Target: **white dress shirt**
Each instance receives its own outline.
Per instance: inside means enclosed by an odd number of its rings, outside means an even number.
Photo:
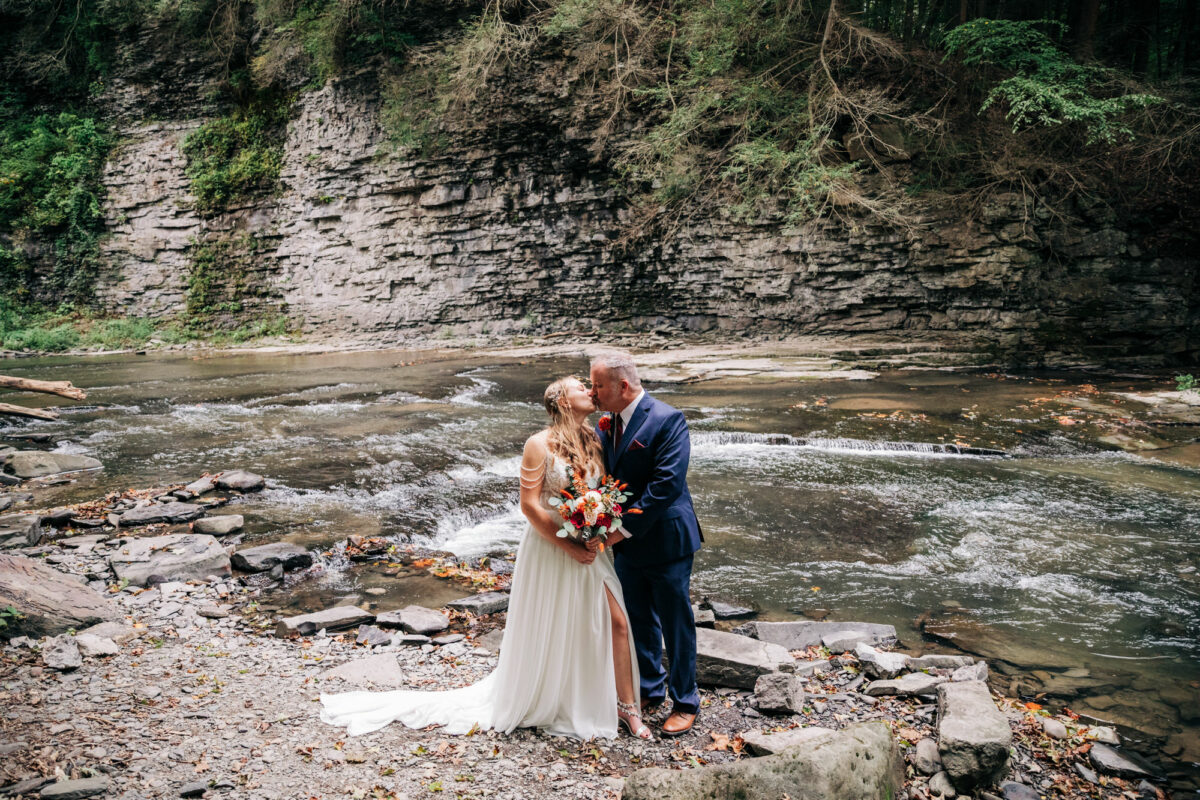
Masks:
[[[645,395],[644,389],[641,389],[635,399],[620,412],[620,416],[622,421],[622,427],[623,435],[627,431],[630,420],[638,405]]]

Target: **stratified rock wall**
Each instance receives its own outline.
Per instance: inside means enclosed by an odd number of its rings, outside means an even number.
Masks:
[[[434,158],[392,151],[380,123],[378,93],[369,79],[357,78],[302,95],[288,128],[281,193],[207,221],[191,211],[180,143],[200,119],[125,125],[125,140],[108,164],[108,266],[97,290],[104,304],[130,314],[169,315],[183,310],[194,243],[247,234],[257,240],[253,279],[270,287],[266,298],[312,331],[337,332],[509,331],[528,327],[572,329],[597,321],[698,331],[795,332],[927,332],[966,339],[982,350],[1059,351],[1094,357],[1162,355],[1178,357],[1197,350],[1200,309],[1196,262],[1145,256],[1115,220],[1080,209],[1080,221],[1071,226],[1036,215],[1026,224],[1024,200],[1017,196],[995,199],[970,223],[961,208],[929,206],[927,227],[912,240],[878,225],[825,220],[789,232],[777,224],[745,224],[723,215],[685,225],[670,236],[625,249],[611,248],[628,213],[602,164],[593,163],[587,145],[554,108],[525,108],[509,123],[465,133]]]

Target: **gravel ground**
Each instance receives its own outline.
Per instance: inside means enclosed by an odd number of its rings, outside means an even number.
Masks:
[[[503,615],[480,618],[455,613],[451,630],[467,637],[454,643],[373,648],[356,645],[354,632],[286,640],[274,638],[272,615],[259,607],[261,580],[235,577],[207,582],[171,583],[147,590],[109,588],[124,613],[128,638],[114,655],[85,657],[80,668],[65,672],[47,667],[35,642],[15,640],[0,649],[0,796],[20,789],[13,782],[28,781],[30,797],[48,780],[96,776],[108,779],[107,797],[132,798],[195,796],[238,798],[462,798],[619,797],[622,778],[644,765],[686,768],[743,758],[741,734],[753,729],[776,730],[812,724],[835,729],[862,720],[887,720],[911,759],[916,741],[935,735],[936,705],[919,698],[868,698],[857,691],[863,682],[852,656],[835,657],[835,670],[808,678],[804,713],[766,718],[753,707],[753,692],[728,688],[704,689],[702,713],[694,731],[680,738],[641,742],[624,734],[614,741],[581,742],[527,730],[453,737],[394,726],[354,739],[318,720],[320,692],[356,688],[327,674],[342,663],[368,657],[389,664],[393,685],[430,690],[468,685],[493,670],[497,658],[474,641],[503,622]],[[1113,777],[1090,782],[1074,766],[1086,762],[1087,730],[1061,742],[1044,736],[1034,712],[1002,699],[1014,729],[1016,758],[1012,777],[1057,797],[1165,797]],[[56,543],[39,549],[58,570],[93,576],[103,569],[105,547],[66,549]],[[928,798],[928,778],[909,767],[908,796]],[[806,660],[826,653],[795,653]]]

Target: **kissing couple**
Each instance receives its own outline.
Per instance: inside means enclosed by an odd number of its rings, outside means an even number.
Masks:
[[[691,730],[700,709],[696,673],[696,634],[690,599],[691,564],[702,539],[686,480],[690,451],[689,429],[682,413],[643,391],[634,360],[626,353],[605,352],[590,361],[590,388],[577,377],[559,378],[547,388],[543,397],[550,424],[526,441],[520,471],[520,508],[529,523],[519,546],[502,646],[495,671],[471,686],[447,691],[353,692],[321,696],[323,720],[356,735],[378,730],[394,720],[414,729],[434,725],[453,735],[491,728],[506,734],[519,727],[535,727],[552,734],[580,738],[615,738],[620,724],[639,739],[653,738],[643,719],[658,715],[670,697],[672,712],[661,725],[662,736],[679,736]],[[576,474],[592,486],[611,475],[626,496],[621,524],[608,534],[606,549],[597,537],[585,541],[561,535],[560,492],[571,487]],[[605,413],[594,426],[588,419],[597,409]],[[661,663],[664,640],[670,669]]]

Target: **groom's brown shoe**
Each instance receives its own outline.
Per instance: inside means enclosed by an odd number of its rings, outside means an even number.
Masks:
[[[677,737],[686,733],[691,730],[698,715],[676,711],[669,716],[662,726],[661,735],[668,737]]]

